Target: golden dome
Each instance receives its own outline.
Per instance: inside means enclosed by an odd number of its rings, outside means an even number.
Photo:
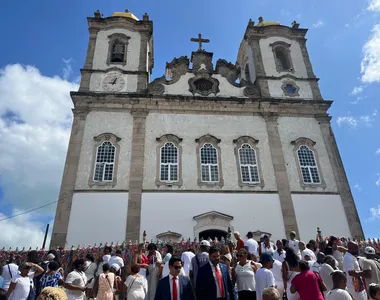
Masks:
[[[126,12],[116,12],[112,14],[112,17],[121,17],[128,18],[132,19],[136,21],[140,21],[139,20],[133,13],[129,12],[129,10],[124,11]]]
[[[263,21],[265,20],[261,17],[259,17],[259,23],[255,26],[260,27],[267,26],[280,25],[281,25],[280,22],[274,21]]]

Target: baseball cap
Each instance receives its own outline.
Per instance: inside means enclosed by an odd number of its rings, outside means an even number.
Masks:
[[[204,240],[203,239],[200,243],[201,246],[205,246],[210,247],[211,246],[209,242],[210,241]]]
[[[366,247],[364,252],[366,253],[364,254],[376,254],[376,252],[374,248],[369,246]]]
[[[263,253],[261,257],[261,260],[264,262],[274,261],[274,260],[271,254],[269,253]]]

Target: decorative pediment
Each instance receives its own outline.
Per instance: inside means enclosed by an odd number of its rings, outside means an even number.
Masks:
[[[219,91],[219,82],[217,79],[213,78],[207,73],[199,73],[194,77],[190,78],[188,82],[189,84],[189,90],[193,95],[197,93],[203,96],[207,96],[211,94],[212,94],[216,95]]]
[[[313,147],[316,143],[316,142],[308,138],[304,137],[301,137],[294,141],[291,141],[291,144],[296,146],[305,144],[306,145],[310,146],[308,147]]]
[[[213,53],[208,52],[204,51],[195,51],[197,52],[192,52],[191,60],[192,64],[192,72],[196,74],[201,70],[203,71],[205,70],[209,75],[213,74],[213,66],[212,61]]]
[[[206,143],[219,144],[221,141],[221,139],[219,139],[214,136],[207,133],[207,134],[202,136],[199,138],[195,139],[195,142],[200,143]]]
[[[170,63],[166,63],[166,76],[171,78],[172,79],[167,81],[167,84],[172,84],[178,81],[181,76],[185,74],[189,71],[189,60],[187,56],[182,56],[178,58],[174,58]]]
[[[108,140],[112,142],[117,142],[121,140],[121,138],[116,136],[115,134],[111,133],[103,133],[99,135],[94,137],[94,140],[99,142],[100,141],[108,141]]]
[[[231,221],[235,218],[234,217],[217,211],[210,211],[193,217],[193,219],[197,221],[202,219],[209,218],[213,219],[220,218],[225,219]]]
[[[235,228],[231,225],[231,221],[235,218],[234,217],[220,212],[215,211],[211,211],[193,217],[193,218],[197,223],[194,227],[194,236],[198,237],[199,233],[206,230],[221,230],[227,232],[229,231],[229,228],[233,233],[234,229]]]
[[[273,234],[259,230],[255,230],[257,231],[252,231],[253,235],[253,237],[255,240],[259,240],[262,235],[267,235],[270,239],[272,235]]]
[[[180,234],[169,230],[167,231],[156,235],[156,238],[159,240],[170,241],[176,241],[178,240],[183,236]]]

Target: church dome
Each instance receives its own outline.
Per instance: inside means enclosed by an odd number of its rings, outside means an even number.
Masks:
[[[135,21],[139,21],[139,19],[132,13],[127,9],[126,8],[125,12],[116,12],[112,14],[112,17],[120,17],[129,18],[135,20]]]
[[[259,27],[270,26],[278,25],[281,25],[280,22],[276,21],[264,21],[262,17],[259,17],[259,23],[255,26]]]

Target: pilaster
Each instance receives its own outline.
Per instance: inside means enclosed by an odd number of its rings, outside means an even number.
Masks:
[[[346,174],[333,131],[330,122],[331,118],[326,116],[318,117],[317,118],[319,122],[323,137],[331,164],[338,189],[340,195],[347,219],[350,231],[352,237],[358,239],[364,239],[364,234],[353,197]]]
[[[87,52],[86,58],[84,66],[84,69],[92,69],[93,65],[94,55],[95,51],[97,34],[98,30],[92,29],[90,27],[89,32],[90,30],[90,35]],[[91,73],[81,71],[81,80],[80,84],[79,91],[83,92],[84,91],[89,91],[89,87],[91,75]]]
[[[266,76],[260,47],[259,40],[258,38],[250,38],[249,41],[249,45],[252,49],[253,53],[255,72],[256,72],[258,85],[260,89],[261,95],[264,98],[268,98],[270,97],[268,84],[267,79],[264,79]]]
[[[58,247],[65,247],[66,245],[67,234],[72,203],[73,193],[75,186],[83,138],[86,119],[89,111],[87,110],[77,110],[73,110],[74,116],[72,128],[66,159],[59,197],[57,206],[50,247],[54,249]]]
[[[294,231],[298,233],[298,227],[295,212],[291,195],[290,186],[287,174],[285,161],[283,153],[282,145],[279,133],[277,120],[279,115],[267,114],[263,114],[266,124],[271,155],[274,171],[281,207],[286,235],[287,236],[289,235],[290,231]]]
[[[141,92],[147,89],[149,79],[148,54],[148,49],[147,49],[150,36],[150,32],[141,32],[140,50],[139,59],[139,65],[138,70],[145,73],[143,75],[139,75],[137,79],[137,92]]]
[[[132,135],[130,177],[129,185],[128,208],[126,230],[126,240],[139,240],[140,233],[142,198],[143,175],[144,161],[145,137],[145,132],[146,118],[148,114],[148,110],[142,109],[132,109],[131,113],[133,117],[133,131]]]

